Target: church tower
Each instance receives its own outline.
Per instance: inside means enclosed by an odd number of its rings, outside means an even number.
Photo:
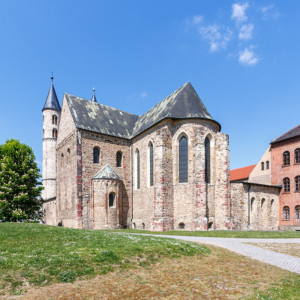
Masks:
[[[51,78],[51,84],[49,92],[44,106],[42,110],[43,114],[43,185],[44,189],[42,195],[43,200],[48,201],[46,202],[55,200],[56,196],[56,147],[58,132],[59,125],[61,113],[61,108],[54,88],[53,81],[53,75]]]

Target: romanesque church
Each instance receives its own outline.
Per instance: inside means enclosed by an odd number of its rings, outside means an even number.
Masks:
[[[230,169],[229,136],[221,132],[221,125],[212,118],[190,82],[186,83],[144,114],[140,116],[98,103],[94,92],[91,100],[65,93],[61,108],[52,82],[43,110],[43,198],[45,202],[43,206],[44,217],[47,224],[76,228],[104,229],[119,228],[133,228],[160,231],[177,229],[196,230],[207,230],[246,229],[249,224],[249,215],[253,213],[253,229],[276,229],[276,219],[278,195],[277,190],[264,196],[273,200],[273,212],[266,214],[267,222],[262,222],[256,212],[250,212],[247,205],[247,195],[248,187],[246,183],[236,183],[236,194],[232,195],[229,173]],[[253,193],[266,191],[258,187]]]

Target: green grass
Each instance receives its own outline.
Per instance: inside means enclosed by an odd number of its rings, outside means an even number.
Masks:
[[[99,274],[104,274],[119,269],[134,268],[138,266],[147,266],[156,262],[160,259],[166,257],[175,257],[210,254],[210,252],[206,247],[193,243],[155,237],[120,234],[107,231],[88,231],[26,223],[1,223],[0,228],[0,294],[9,289],[12,295],[21,290],[25,282],[39,286],[59,282],[72,282],[77,278],[89,278]]]
[[[123,229],[119,230],[113,230],[113,232],[137,233],[142,234],[166,235],[188,236],[205,237],[211,237],[234,238],[300,238],[300,232],[292,231],[282,231],[284,232],[276,231],[189,231],[179,230],[175,231],[155,232],[146,230],[130,229]]]
[[[282,280],[281,284],[274,284],[274,287],[263,292],[257,293],[252,297],[250,299],[276,300],[296,299],[300,299],[300,276],[295,274],[291,274],[289,277],[282,279]]]

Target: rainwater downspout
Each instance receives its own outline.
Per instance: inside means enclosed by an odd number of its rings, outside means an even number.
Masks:
[[[250,218],[251,208],[250,193],[251,185],[253,184],[249,183],[248,196],[248,230],[250,230]]]

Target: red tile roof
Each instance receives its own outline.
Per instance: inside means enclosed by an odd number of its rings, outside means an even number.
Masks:
[[[230,181],[240,180],[244,179],[248,179],[249,176],[252,171],[256,165],[256,164],[248,166],[241,168],[235,169],[230,171]]]

